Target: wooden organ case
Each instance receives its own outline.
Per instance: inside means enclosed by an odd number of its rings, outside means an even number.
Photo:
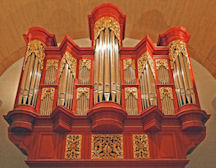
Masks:
[[[26,53],[14,108],[5,117],[9,125],[9,138],[16,145],[28,156],[26,163],[32,168],[38,168],[101,167],[173,168],[183,168],[188,162],[185,156],[205,138],[205,123],[209,117],[200,107],[187,46],[190,36],[184,27],[174,27],[159,36],[157,45],[153,44],[151,40],[147,35],[136,47],[122,47],[122,41],[124,37],[126,16],[116,7],[111,4],[102,4],[94,9],[89,18],[90,39],[92,40],[92,48],[79,48],[67,35],[58,47],[54,35],[39,27],[30,28],[24,36],[26,43]]]

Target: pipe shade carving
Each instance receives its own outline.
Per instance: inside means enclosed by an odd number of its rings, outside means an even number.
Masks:
[[[135,87],[129,87],[125,88],[125,94],[126,108],[126,112],[130,115],[138,115],[138,103],[137,88]]]
[[[89,109],[89,88],[85,87],[83,88],[78,88],[77,91],[77,115],[87,115],[87,113]]]
[[[89,84],[90,82],[90,76],[91,64],[91,60],[87,59],[81,59],[79,62],[79,84]]]
[[[54,98],[55,88],[43,88],[42,91],[41,101],[40,110],[40,115],[50,115],[52,112],[53,102]]]
[[[55,84],[56,82],[56,75],[58,67],[58,60],[53,59],[49,59],[48,61],[47,59],[46,68],[46,72],[44,84]]]
[[[76,72],[77,61],[70,53],[66,52],[63,57],[61,61],[60,69],[59,82],[58,96],[58,100],[57,105],[61,105],[64,106],[70,110],[72,110],[73,103],[73,99],[74,83]]]
[[[168,63],[166,59],[156,59],[156,65],[157,69],[158,77],[159,84],[170,84],[169,73]]]
[[[125,59],[123,60],[124,70],[124,83],[127,84],[136,84],[136,80],[135,69],[135,60],[133,59]]]

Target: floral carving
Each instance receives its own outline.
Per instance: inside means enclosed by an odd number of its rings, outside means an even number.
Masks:
[[[81,88],[83,87],[79,87],[77,90],[77,98],[78,100],[83,93],[85,96],[85,97],[89,98],[89,88],[85,87]]]
[[[76,59],[68,52],[66,52],[63,57],[61,61],[60,71],[60,75],[61,74],[66,63],[67,65],[68,63],[69,68],[73,74],[74,78],[75,78],[76,73],[77,59]]]
[[[41,100],[45,99],[46,97],[50,97],[52,100],[54,98],[55,88],[51,87],[47,88],[42,88],[42,93]]]
[[[97,134],[93,135],[92,136],[92,145],[91,158],[94,159],[123,159],[123,139],[122,135],[118,135],[114,134],[113,135],[109,134],[110,135],[101,134],[95,135]]]
[[[187,50],[186,43],[180,40],[174,40],[176,41],[172,41],[169,45],[169,54],[171,67],[173,70],[174,66],[174,63],[176,59],[176,57],[181,55],[186,57],[187,58],[187,62],[189,66],[189,69],[190,67],[191,69],[190,64],[189,58]]]
[[[104,28],[110,28],[114,33],[119,41],[120,41],[120,24],[112,17],[101,17],[100,19],[95,22],[94,29],[94,43],[95,41],[99,35],[102,30],[104,30]]]
[[[137,88],[135,87],[129,87],[125,88],[125,99],[127,99],[130,94],[134,94],[133,95],[137,100]]]
[[[68,136],[67,134],[66,141],[65,155],[65,159],[80,159],[81,157],[81,147],[82,135],[75,135],[69,134]]]
[[[137,159],[146,159],[150,157],[149,151],[148,136],[145,134],[135,134],[137,135],[133,135],[133,144],[134,158]]]
[[[156,66],[158,70],[160,68],[158,67],[164,66],[167,70],[168,68],[168,63],[166,59],[156,59]]]
[[[40,64],[40,68],[43,69],[43,63],[45,55],[45,51],[44,53],[45,48],[45,44],[42,42],[38,40],[33,40],[29,42],[27,48],[25,60],[25,64],[26,64],[28,59],[32,54],[36,55],[36,57],[38,57]]]
[[[124,66],[124,70],[128,68],[130,65],[134,70],[135,68],[135,63],[134,59],[124,59],[123,62]]]
[[[152,58],[148,52],[147,51],[137,60],[138,66],[138,73],[140,77],[141,75],[145,69],[145,65],[148,63],[149,63],[151,71],[152,71],[152,72],[155,79],[155,75],[154,62]]]
[[[54,59],[50,59],[48,60],[47,61],[46,66],[46,70],[50,67],[55,67],[56,71],[58,67],[58,60]]]
[[[160,98],[163,99],[165,98],[163,97],[168,97],[172,99],[173,99],[172,88],[168,87],[160,87],[159,92],[160,90]]]
[[[89,71],[91,67],[91,60],[89,59],[81,59],[79,62],[79,69],[83,69],[81,68],[86,67]]]

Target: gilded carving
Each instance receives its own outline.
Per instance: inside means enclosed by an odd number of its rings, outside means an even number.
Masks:
[[[138,73],[140,77],[141,75],[145,69],[145,65],[148,63],[149,63],[151,71],[152,71],[152,72],[155,79],[155,75],[154,62],[152,58],[148,52],[147,51],[137,60],[138,66]]]
[[[78,100],[83,93],[85,96],[85,97],[89,98],[89,88],[85,87],[81,88],[83,87],[79,87],[77,90],[77,98]]]
[[[163,97],[168,97],[172,99],[173,99],[173,97],[172,88],[168,87],[161,87],[159,88],[160,94],[160,98],[163,99],[165,98]]]
[[[75,78],[76,73],[77,59],[76,59],[68,52],[66,52],[63,57],[61,61],[60,71],[60,75],[61,74],[66,63],[67,65],[68,63],[69,68],[73,74],[74,78]]]
[[[180,40],[174,40],[176,41],[171,41],[173,42],[169,43],[169,54],[171,67],[173,70],[174,66],[174,63],[176,59],[177,56],[182,54],[184,56],[187,58],[187,62],[189,66],[189,69],[190,67],[191,69],[190,64],[189,58],[187,50],[186,43]]]
[[[135,63],[134,59],[125,59],[123,60],[124,70],[128,68],[130,65],[134,70],[135,68]]]
[[[33,54],[37,55],[35,56],[38,57],[40,64],[40,68],[43,69],[43,63],[45,55],[45,51],[44,53],[45,48],[45,44],[42,42],[38,40],[33,40],[29,42],[27,48],[25,60],[25,64],[26,64],[29,57],[30,56]]]
[[[104,28],[110,28],[114,33],[119,41],[120,43],[120,24],[112,17],[101,17],[100,19],[95,22],[94,29],[94,43],[95,41],[99,35],[102,30],[104,30]]]
[[[94,134],[96,135],[92,135],[92,145],[91,158],[94,159],[123,159],[123,139],[122,135],[112,134]]]
[[[51,87],[47,88],[42,88],[42,92],[41,99],[42,100],[47,97],[50,97],[52,100],[54,98],[55,88]]]
[[[54,59],[51,59],[47,60],[46,66],[46,70],[50,67],[54,67],[57,71],[58,65],[58,60]]]
[[[91,60],[89,59],[81,59],[79,62],[79,69],[83,69],[81,68],[86,67],[89,71],[91,67]]]
[[[166,59],[156,59],[156,66],[158,70],[160,68],[158,67],[164,66],[167,70],[168,68],[168,63]]]
[[[148,136],[145,134],[135,134],[137,135],[133,135],[133,145],[134,159],[146,159],[150,157],[149,149]]]
[[[127,99],[130,94],[134,94],[133,95],[137,100],[137,88],[135,87],[126,87],[125,90],[125,99]]]
[[[82,135],[77,135],[69,134],[68,136],[67,134],[66,140],[65,155],[65,159],[72,159],[70,160],[76,159],[80,159],[81,157],[81,147]]]

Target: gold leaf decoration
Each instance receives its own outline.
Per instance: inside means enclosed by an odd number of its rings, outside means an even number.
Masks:
[[[77,90],[77,99],[80,98],[80,97],[83,93],[88,99],[89,97],[89,88],[85,87],[81,88],[83,87],[79,87]]]
[[[156,59],[156,66],[158,70],[160,68],[158,67],[164,66],[167,70],[168,68],[168,64],[167,59]]]
[[[72,159],[70,160],[76,159],[80,159],[81,157],[81,149],[82,135],[78,135],[68,134],[66,138],[65,156],[65,159]]]
[[[64,69],[65,64],[68,64],[69,68],[73,74],[74,78],[75,78],[76,73],[77,59],[72,56],[69,52],[66,52],[63,57],[61,61],[60,71],[60,75],[63,71],[63,67]]]
[[[168,97],[172,99],[173,99],[172,88],[168,87],[160,87],[159,90],[160,94],[160,98],[163,99],[165,98],[163,97]]]
[[[125,99],[127,99],[130,94],[134,94],[133,95],[137,100],[137,88],[135,87],[126,87],[125,90]]]
[[[104,28],[110,28],[112,30],[119,41],[120,43],[120,25],[118,21],[117,21],[112,17],[101,17],[100,19],[95,22],[94,29],[94,43],[95,41],[99,35],[102,30],[104,30]]]
[[[123,62],[124,66],[124,70],[128,68],[130,65],[134,70],[135,68],[135,63],[134,59],[124,59]]]
[[[33,40],[29,42],[27,48],[25,60],[25,63],[26,65],[27,61],[32,54],[36,55],[36,57],[38,57],[40,64],[40,68],[43,69],[43,63],[45,55],[45,51],[44,53],[45,48],[45,44],[42,42],[38,40]]]
[[[137,60],[138,68],[138,73],[140,77],[141,75],[145,69],[145,65],[148,63],[149,63],[151,71],[152,71],[152,72],[155,79],[155,75],[154,62],[152,58],[148,52],[147,51]]]
[[[133,135],[133,145],[134,159],[148,159],[150,156],[149,150],[148,137],[146,134],[135,134],[137,135]]]
[[[42,88],[42,93],[41,100],[45,99],[46,97],[50,97],[52,100],[54,98],[55,88],[51,87],[47,88]]]
[[[86,67],[89,71],[91,67],[91,60],[89,59],[81,59],[79,62],[79,69],[83,69],[81,68]]]
[[[92,145],[91,158],[94,159],[123,159],[123,139],[122,135],[112,134],[94,134],[96,135],[92,135]]]
[[[169,53],[171,68],[172,70],[174,67],[174,63],[176,59],[176,58],[179,54],[180,57],[181,55],[186,57],[187,58],[187,62],[189,66],[189,69],[190,67],[191,69],[190,64],[189,58],[187,50],[186,43],[180,40],[174,40],[176,41],[171,41],[173,42],[169,43]]]
[[[55,67],[56,71],[58,67],[58,63],[59,61],[55,59],[49,59],[48,61],[47,59],[46,67],[46,71],[49,67],[53,67],[51,66]]]

